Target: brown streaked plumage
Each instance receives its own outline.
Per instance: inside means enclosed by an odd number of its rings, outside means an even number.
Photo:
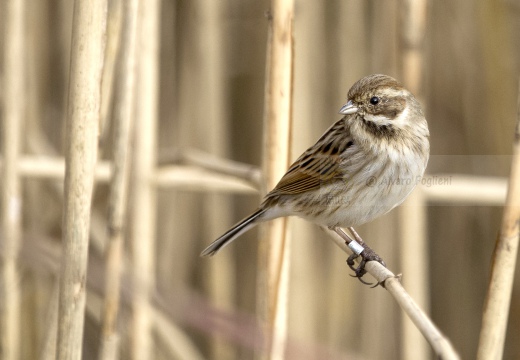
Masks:
[[[292,165],[273,190],[268,193],[257,211],[236,225],[212,243],[202,252],[201,256],[213,255],[240,235],[260,222],[284,216],[297,216],[327,227],[345,227],[356,226],[370,221],[384,214],[402,202],[409,194],[423,175],[429,156],[429,133],[422,109],[415,97],[394,79],[388,76],[376,74],[365,77],[356,82],[349,91],[347,103],[339,110],[343,117],[329,128],[316,143],[303,153]]]

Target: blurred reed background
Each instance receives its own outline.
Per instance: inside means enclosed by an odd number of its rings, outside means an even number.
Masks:
[[[157,108],[148,113],[153,124],[135,125],[130,142],[130,185],[122,236],[124,244],[122,287],[117,325],[120,358],[181,359],[246,359],[262,352],[261,327],[255,314],[264,294],[257,291],[258,231],[252,231],[212,259],[198,257],[203,248],[258,205],[263,135],[266,66],[270,1],[159,0],[158,18],[152,19],[160,35],[147,39],[137,30],[137,57],[148,46],[160,48],[156,68],[136,79],[134,103],[139,103],[153,91],[157,75]],[[405,29],[407,2],[387,0],[296,0],[294,15],[294,63],[291,159],[295,159],[333,123],[350,87],[360,76],[382,72],[406,82],[418,81],[418,94],[425,108],[431,132],[431,160],[427,170],[430,175],[443,174],[449,188],[454,175],[475,175],[476,197],[460,201],[430,201],[423,207],[427,238],[424,306],[464,359],[475,357],[492,253],[502,214],[500,200],[480,201],[478,191],[487,192],[481,179],[508,176],[517,104],[520,52],[520,3],[513,1],[429,1],[421,24],[425,37],[410,46]],[[13,318],[2,317],[2,359],[51,359],[55,352],[63,210],[63,175],[73,2],[54,0],[26,1],[20,18],[12,18],[12,4],[22,0],[3,0],[1,9],[0,90],[2,113],[3,200],[19,191],[21,198],[20,222],[9,223],[9,205],[3,205],[1,303],[14,306]],[[288,358],[408,359],[399,308],[383,289],[370,289],[350,277],[345,255],[314,225],[293,218],[289,221],[292,237],[288,305]],[[83,358],[97,359],[103,339],[101,317],[105,291],[104,256],[108,241],[110,163],[116,154],[116,104],[124,88],[116,84],[124,68],[120,54],[125,28],[125,1],[109,0],[104,68],[97,180],[92,203]],[[408,212],[397,210],[357,230],[395,273],[403,272],[401,236]],[[515,359],[520,352],[520,295],[516,277],[503,359]],[[409,77],[405,56],[411,46],[421,54],[419,80]],[[134,290],[152,305],[136,330]],[[18,49],[10,39],[13,21],[21,21]],[[144,195],[137,186],[151,177],[156,189]],[[131,276],[146,282],[147,286],[130,286]],[[500,199],[505,185],[498,178]],[[19,146],[9,141],[19,133]],[[139,355],[136,345],[148,350]],[[403,273],[404,282],[414,274]],[[149,2],[140,1],[141,11]]]

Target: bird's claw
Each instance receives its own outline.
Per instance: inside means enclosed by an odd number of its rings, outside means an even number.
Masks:
[[[373,285],[372,288],[376,287],[381,284],[379,282],[375,284],[364,281],[362,278],[367,272],[365,269],[365,266],[368,261],[376,261],[386,267],[385,262],[369,247],[363,243],[362,245],[364,249],[360,254],[353,253],[348,257],[347,262],[348,266],[354,271],[354,275],[350,276],[355,277],[361,282],[366,285]],[[359,257],[360,255],[362,259],[360,263],[356,268],[355,264],[355,259]]]

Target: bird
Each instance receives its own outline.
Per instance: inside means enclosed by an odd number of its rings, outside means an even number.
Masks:
[[[422,108],[416,97],[395,79],[384,74],[373,74],[364,77],[354,83],[348,92],[346,103],[341,107],[339,113],[343,117],[329,127],[322,136],[295,161],[273,189],[267,194],[259,207],[249,216],[238,223],[210,244],[200,255],[212,256],[247,231],[262,222],[281,217],[296,216],[331,229],[359,226],[385,214],[403,202],[421,180],[428,162],[430,149],[428,125]],[[357,269],[356,276],[361,277],[365,270]]]

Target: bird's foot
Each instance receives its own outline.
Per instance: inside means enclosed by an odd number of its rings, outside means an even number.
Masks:
[[[350,248],[356,247],[357,249],[348,257],[347,262],[350,268],[354,271],[354,275],[350,276],[355,277],[361,282],[366,285],[372,285],[374,284],[365,281],[361,278],[368,272],[365,270],[365,266],[368,261],[376,261],[380,263],[386,267],[385,263],[380,256],[373,251],[369,246],[364,243],[360,245],[356,243],[357,247],[351,242],[349,245]],[[354,259],[355,261],[359,256],[361,256],[360,264],[356,268]],[[378,283],[373,286],[374,288],[380,284]]]
[[[357,240],[359,236],[356,232],[356,240],[352,240],[347,246],[352,250],[352,255],[348,256],[347,262],[348,266],[354,271],[354,275],[350,275],[355,277],[365,285],[372,285],[372,283],[365,282],[362,278],[367,272],[365,268],[366,263],[370,261],[376,261],[385,267],[386,265],[382,258],[378,255],[364,242],[359,243],[355,241]],[[358,258],[361,255],[361,261],[356,268],[354,260]],[[375,287],[380,284],[376,283],[373,287]]]
[[[354,271],[354,275],[350,275],[357,278],[365,285],[373,285],[365,281],[361,278],[367,273],[365,266],[368,261],[377,261],[385,267],[387,266],[380,256],[375,253],[362,239],[353,227],[349,227],[349,231],[354,238],[353,238],[343,231],[340,227],[332,226],[330,229],[334,231],[345,240],[346,245],[354,252],[348,257],[347,262],[350,268]],[[360,263],[356,268],[355,261],[360,255],[362,259]],[[379,281],[373,287],[380,285]]]

